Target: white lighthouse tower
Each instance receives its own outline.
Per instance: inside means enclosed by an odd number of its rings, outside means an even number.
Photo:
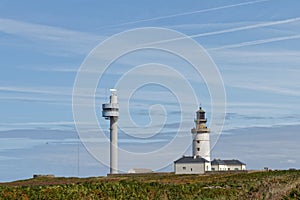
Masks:
[[[110,89],[111,93],[110,99],[110,103],[102,104],[102,116],[106,118],[104,119],[110,120],[110,174],[117,174],[118,172],[118,146],[117,127],[117,122],[119,115],[119,107],[116,92],[118,91],[115,89]]]
[[[207,127],[206,124],[207,120],[205,117],[205,111],[200,107],[198,111],[196,113],[195,126],[196,127],[192,129],[191,132],[193,135],[193,156],[196,157],[201,157],[205,159],[210,162],[210,134],[209,136],[210,131]],[[210,163],[207,169],[209,171],[211,170],[211,166]]]

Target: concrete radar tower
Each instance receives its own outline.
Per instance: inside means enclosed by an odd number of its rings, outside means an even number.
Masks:
[[[201,157],[205,159],[210,162],[210,137],[209,135],[210,131],[207,127],[206,124],[207,120],[205,117],[205,111],[200,107],[198,111],[196,112],[195,127],[196,128],[191,129],[191,133],[193,134],[193,156],[196,157]]]
[[[119,115],[119,107],[116,92],[118,91],[115,89],[110,89],[111,93],[110,99],[110,103],[102,104],[102,115],[105,119],[110,120],[110,174],[117,174],[118,172],[118,142],[117,131],[117,122]]]

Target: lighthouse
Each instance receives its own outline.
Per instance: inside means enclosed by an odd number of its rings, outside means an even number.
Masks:
[[[246,164],[240,161],[235,159],[227,160],[215,159],[211,161],[210,156],[210,130],[206,127],[207,120],[205,116],[205,111],[200,107],[198,111],[196,111],[195,127],[191,129],[191,132],[193,137],[192,144],[193,152],[192,156],[184,156],[175,161],[174,162],[174,170],[175,174],[204,174],[208,171],[241,171],[246,170]]]
[[[116,89],[110,89],[111,93],[110,99],[110,103],[102,104],[102,115],[105,119],[110,120],[110,174],[117,174],[118,172],[118,151],[117,122],[119,115],[119,106],[117,98]]]
[[[195,127],[191,129],[191,131],[193,139],[192,145],[193,147],[193,157],[200,157],[205,159],[210,162],[211,161],[210,156],[210,130],[206,127],[207,120],[205,116],[205,111],[200,107],[198,111],[196,111],[196,119],[194,120],[195,124]],[[210,170],[211,166],[208,166],[208,170]]]

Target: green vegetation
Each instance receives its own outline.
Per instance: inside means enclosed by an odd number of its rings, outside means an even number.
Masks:
[[[130,176],[118,176],[94,178],[45,178],[45,177],[0,184],[0,199],[62,199],[144,199],[199,199],[197,200],[211,199],[300,199],[300,171],[294,170],[292,171],[252,172],[251,173],[198,175],[149,174]]]

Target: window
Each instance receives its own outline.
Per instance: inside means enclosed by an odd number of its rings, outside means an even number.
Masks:
[[[191,167],[191,171],[194,171],[192,169]]]
[[[186,170],[186,167],[182,167],[183,170]]]
[[[235,168],[235,170],[240,170],[237,168]]]
[[[215,172],[215,168],[211,168],[213,172],[214,170]]]
[[[198,139],[197,141],[198,145],[200,142]]]
[[[230,170],[230,168],[227,169]]]
[[[197,148],[197,151],[200,151],[200,148]]]

